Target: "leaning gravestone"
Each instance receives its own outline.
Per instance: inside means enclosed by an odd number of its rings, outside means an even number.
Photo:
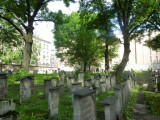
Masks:
[[[50,118],[52,118],[56,115],[58,115],[58,111],[59,99],[59,88],[57,87],[53,87],[55,88],[51,88],[49,89],[48,104],[49,114]]]
[[[7,79],[7,74],[5,73],[1,73],[0,76],[0,99],[5,99],[6,95],[7,97],[8,92]]]
[[[104,114],[105,112],[105,120],[116,120],[116,100],[117,98],[113,95],[112,95],[108,97],[104,100],[100,102],[105,105]]]
[[[71,94],[75,95],[74,96],[74,120],[96,120],[96,92],[93,90],[88,88],[84,88],[86,89],[83,89],[71,92]]]
[[[29,102],[30,101],[31,93],[31,79],[33,79],[29,76],[26,76],[22,77],[18,80],[20,80],[20,103],[23,102]]]
[[[81,71],[78,75],[78,82],[81,82],[83,87],[84,87],[84,73],[82,72]]]

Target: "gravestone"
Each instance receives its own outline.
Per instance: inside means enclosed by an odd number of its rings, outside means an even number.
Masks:
[[[65,73],[64,71],[60,71],[59,74],[59,84],[60,84],[64,85],[64,81]]]
[[[1,100],[5,99],[8,93],[7,79],[7,74],[5,73],[1,73],[0,76],[0,100]]]
[[[85,86],[87,87],[91,87],[92,85],[92,80],[90,79],[86,79],[85,82]]]
[[[95,84],[94,82],[95,86],[96,87],[100,87],[100,79],[95,79]]]
[[[34,76],[30,76],[31,80],[31,91],[33,94],[34,88]]]
[[[90,75],[92,83],[94,83],[94,74],[92,74]]]
[[[29,76],[26,76],[22,77],[18,80],[20,80],[20,103],[23,102],[29,102],[30,101],[31,93],[31,79],[33,79]]]
[[[48,99],[49,90],[51,86],[51,79],[45,79],[44,82],[44,95],[45,99]]]
[[[49,114],[50,118],[52,118],[56,115],[58,115],[58,111],[59,99],[59,88],[57,87],[52,87],[54,88],[50,88],[49,91],[48,102],[48,106]]]
[[[101,75],[101,82],[105,82],[106,80],[106,75]]]
[[[123,80],[128,80],[129,78],[130,76],[131,78],[131,73],[128,71],[124,71],[123,76]]]
[[[156,81],[157,85],[157,90],[160,91],[160,75],[156,75],[158,76],[155,76],[157,83]]]
[[[114,94],[117,99],[116,100],[116,119],[120,120],[120,119],[122,115],[122,109],[123,105],[122,96],[122,91],[121,86],[116,86],[118,87],[114,87]]]
[[[81,72],[78,74],[78,82],[81,82],[82,83],[82,87],[84,87],[84,74],[85,73]]]
[[[51,86],[49,87],[56,87],[57,83],[57,78],[50,78],[51,82]]]
[[[59,95],[63,95],[64,93],[64,85],[59,84],[59,85],[56,86],[59,88]]]
[[[116,83],[116,79],[115,75],[111,75],[110,81],[112,82],[110,83],[112,88],[115,87]]]
[[[107,89],[108,91],[111,87],[110,78],[110,76],[106,76],[106,81],[105,81]]]
[[[74,82],[74,77],[69,76],[68,79],[68,86],[71,91],[72,85]]]
[[[105,112],[105,120],[116,120],[116,100],[117,98],[113,95],[112,95],[108,97],[107,98],[100,102],[101,103],[105,105],[104,114]]]
[[[106,92],[106,86],[105,82],[100,82],[100,92],[102,92],[102,93]]]
[[[73,83],[72,86],[71,90],[72,92],[78,90],[82,89],[82,83],[78,82],[79,83]],[[74,96],[72,94],[72,104],[74,101]]]
[[[84,88],[86,89],[83,89],[71,92],[71,94],[75,95],[74,96],[74,120],[96,120],[96,92],[93,90],[88,88]]]

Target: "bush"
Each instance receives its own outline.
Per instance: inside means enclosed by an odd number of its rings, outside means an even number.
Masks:
[[[27,75],[27,71],[24,69],[21,69],[17,70],[16,74],[16,78],[17,80],[22,77],[26,75]]]

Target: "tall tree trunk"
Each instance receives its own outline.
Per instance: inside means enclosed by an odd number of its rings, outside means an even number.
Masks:
[[[90,71],[90,66],[91,68],[90,62],[88,66],[89,66],[89,73]]]
[[[85,62],[84,60],[84,64],[83,68],[84,66],[83,72],[86,72],[87,64],[86,60]]]
[[[116,70],[115,74],[117,81],[116,79],[117,83],[120,83],[121,81],[121,76],[129,59],[130,47],[129,39],[129,35],[125,35],[124,38],[124,52],[123,57],[121,62],[118,66]]]
[[[23,55],[22,68],[26,69],[25,70],[29,71],[30,62],[31,58],[32,49],[33,39],[32,41],[33,32],[31,32],[27,34],[25,38],[25,44],[23,50]]]
[[[108,48],[109,47],[107,43],[107,39],[106,39],[105,52],[105,70],[108,74],[109,68],[109,61]]]

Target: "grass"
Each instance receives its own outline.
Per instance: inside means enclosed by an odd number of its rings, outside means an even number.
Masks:
[[[127,120],[132,120],[134,116],[132,112],[132,110],[135,106],[137,101],[137,95],[139,88],[139,87],[137,84],[136,86],[132,91],[127,103],[126,106],[123,111],[124,118]]]
[[[145,94],[146,101],[148,105],[149,109],[149,113],[155,115],[160,115],[160,93],[156,93],[148,91],[143,91],[144,96]]]
[[[50,120],[48,117],[48,101],[44,99],[43,100],[44,89],[42,88],[36,88],[35,87],[34,92],[31,97],[31,101],[28,103],[19,103],[19,89],[17,88],[9,88],[8,91],[8,95],[15,100],[16,104],[16,110],[19,114],[19,119],[22,120]],[[65,88],[65,92],[63,96],[60,96],[59,103],[59,114],[53,118],[55,119],[53,120],[73,120],[73,110],[72,99],[72,95],[71,95],[67,93],[68,88],[66,86]],[[105,116],[104,115],[104,108],[103,104],[100,104],[100,101],[104,100],[106,97],[114,93],[114,91],[109,91],[104,93],[99,94],[99,95],[96,99],[96,104],[97,120],[103,120]]]

